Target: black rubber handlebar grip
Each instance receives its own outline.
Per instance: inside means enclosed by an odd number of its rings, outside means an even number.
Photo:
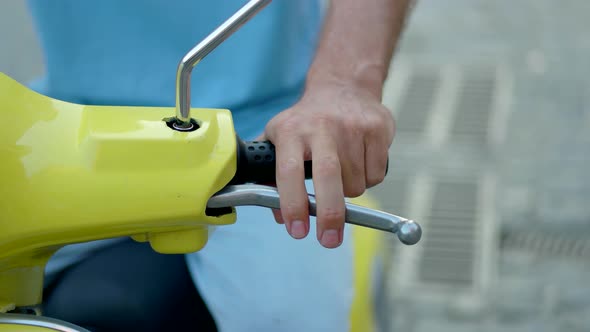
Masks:
[[[254,183],[265,184],[276,183],[276,155],[274,145],[269,141],[243,141],[237,138],[237,170],[235,175],[230,184]],[[306,179],[310,179],[312,175],[312,168],[311,161],[305,161],[304,166]]]
[[[276,157],[274,145],[269,141],[243,141],[237,137],[237,168],[236,173],[230,184],[256,183],[261,184],[268,184],[275,183],[276,179]],[[305,179],[312,179],[312,165],[311,161],[304,161]],[[387,164],[386,173],[387,174],[388,165]]]

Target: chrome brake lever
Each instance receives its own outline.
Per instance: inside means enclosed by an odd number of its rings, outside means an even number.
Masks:
[[[367,227],[396,234],[401,242],[408,245],[416,244],[420,240],[422,232],[419,224],[411,220],[384,212],[371,209],[350,203],[346,203],[346,212],[345,222],[351,224]],[[274,187],[252,184],[228,186],[211,197],[207,204],[207,208],[223,208],[239,206],[258,206],[277,209],[280,207],[278,190]],[[316,217],[316,200],[314,195],[309,194],[309,214]]]

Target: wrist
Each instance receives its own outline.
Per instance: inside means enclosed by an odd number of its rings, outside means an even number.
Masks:
[[[387,65],[364,63],[342,68],[335,68],[328,65],[321,65],[314,63],[310,69],[306,81],[306,92],[308,89],[312,90],[319,86],[334,85],[347,86],[355,89],[359,89],[369,93],[381,100],[383,85],[387,75]]]

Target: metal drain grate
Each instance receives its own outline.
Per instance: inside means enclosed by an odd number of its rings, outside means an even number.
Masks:
[[[497,252],[496,234],[498,225],[495,219],[493,209],[496,184],[496,180],[492,173],[482,173],[475,176],[434,176],[429,171],[408,176],[406,196],[404,200],[405,206],[399,210],[407,211],[407,215],[420,221],[424,229],[423,240],[415,247],[407,247],[396,245],[392,272],[393,294],[406,297],[409,293],[431,299],[437,298],[442,300],[451,294],[457,295],[457,291],[475,296],[488,287],[495,272],[495,256]]]
[[[512,89],[510,72],[499,66],[484,64],[473,66],[450,64],[420,66],[406,61],[403,66],[398,65],[385,99],[386,103],[396,113],[398,135],[393,156],[396,181],[389,180],[375,191],[387,210],[416,219],[424,228],[424,237],[416,247],[394,246],[389,290],[393,299],[411,299],[419,301],[449,301],[461,294],[481,302],[486,301],[482,297],[490,288],[496,275],[498,246],[497,235],[499,224],[495,212],[496,177],[489,165],[489,155],[503,138],[505,131],[503,126],[507,119]],[[390,194],[398,192],[405,196],[400,197]]]
[[[590,237],[586,233],[578,234],[564,233],[562,234],[551,232],[542,233],[537,231],[518,231],[512,230],[503,232],[501,236],[501,247],[504,249],[511,249],[529,252],[544,256],[559,256],[571,258],[580,258],[587,259],[590,255]]]
[[[398,126],[397,131],[404,133],[408,133],[421,134],[425,131],[431,111],[435,94],[439,86],[440,79],[437,71],[429,70],[415,70],[410,75],[406,84],[405,93],[402,97],[397,107],[399,110],[398,120],[397,122]]]
[[[467,142],[471,144],[483,145],[487,145],[488,141],[488,132],[491,109],[495,86],[495,78],[493,72],[468,72],[463,82],[463,88],[457,106],[450,137],[452,142]]]
[[[478,189],[476,183],[457,183],[436,181],[434,188],[432,202],[428,218],[428,230],[423,244],[423,251],[419,267],[419,277],[422,282],[469,287],[473,284],[474,259],[476,242],[476,234],[478,230],[476,211],[477,205]]]
[[[495,93],[496,80],[494,71],[480,70],[466,70],[458,102],[450,133],[450,141],[473,144],[483,146],[488,145],[488,131],[491,111],[493,103],[493,97]]]
[[[397,75],[386,87],[394,92],[388,93],[389,106],[397,112],[397,123],[399,136],[403,138],[407,135],[414,141],[413,135],[428,137],[433,145],[438,148],[450,143],[456,146],[479,148],[486,147],[501,134],[496,132],[504,127],[497,125],[505,122],[506,96],[502,84],[511,89],[510,85],[503,72],[502,67],[484,66],[466,66],[446,65],[441,67],[431,66],[417,68],[409,67],[402,82]],[[394,94],[398,99],[392,99]]]

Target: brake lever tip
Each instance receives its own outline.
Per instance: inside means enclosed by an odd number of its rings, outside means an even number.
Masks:
[[[407,245],[413,245],[417,243],[421,239],[422,231],[420,225],[416,223],[412,220],[406,220],[399,228],[397,232],[398,239],[403,243]]]

